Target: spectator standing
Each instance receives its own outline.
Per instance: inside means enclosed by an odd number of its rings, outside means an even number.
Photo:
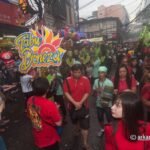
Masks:
[[[145,68],[143,78],[143,86],[141,90],[141,95],[142,101],[145,107],[145,111],[146,115],[148,121],[150,121],[150,68],[148,67],[149,68]]]
[[[110,80],[106,77],[107,75],[107,68],[104,66],[100,66],[98,72],[99,70],[99,79],[96,79],[94,83],[93,90],[96,91],[97,94],[96,99],[97,114],[98,118],[101,128],[100,132],[98,134],[99,138],[100,137],[103,135],[104,131],[104,118],[106,115],[107,122],[110,122],[112,117],[111,116],[111,109],[113,97],[113,84],[111,80]]]
[[[75,126],[75,132],[77,133],[81,128],[81,132],[83,139],[83,148],[87,150],[89,150],[88,138],[89,128],[89,113],[88,98],[90,94],[91,86],[90,88],[90,83],[87,77],[83,76],[82,75],[82,66],[79,64],[75,64],[77,65],[73,65],[72,70],[72,76],[68,77],[64,82],[63,89],[64,87],[64,93],[66,97],[69,102],[69,106],[68,107],[70,114],[72,122]]]
[[[27,106],[27,102],[28,98],[32,96],[33,95],[33,91],[32,84],[33,76],[32,76],[28,74],[21,74],[20,79],[21,86],[23,94],[24,94],[25,106],[25,110]]]
[[[62,121],[61,120],[61,116],[56,105],[53,101],[49,101],[46,97],[49,87],[49,83],[47,79],[43,78],[38,78],[34,80],[33,85],[34,92],[34,96],[30,97],[28,101],[28,114],[30,119],[32,123],[32,128],[34,139],[35,145],[41,150],[59,150],[59,146],[58,142],[60,141],[60,138],[57,132],[56,127],[56,126],[60,126]]]
[[[56,75],[53,81],[52,82],[51,87],[53,88],[53,92],[52,92],[54,95],[54,100],[60,107],[60,108],[62,115],[63,119],[63,123],[66,123],[66,109],[64,100],[63,85],[63,81],[62,76],[59,72],[58,70],[56,74]]]
[[[132,92],[136,93],[137,87],[136,89],[137,83],[137,82],[134,77],[135,76],[131,76],[129,73],[127,66],[123,64],[124,65],[119,66],[116,72],[114,79],[114,94],[116,95],[122,93],[122,92],[131,90]]]

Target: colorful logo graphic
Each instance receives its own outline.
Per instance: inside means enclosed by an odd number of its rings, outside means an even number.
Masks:
[[[29,105],[28,112],[29,110],[29,116],[31,120],[33,128],[34,128],[39,131],[43,130],[42,129],[42,121],[40,115],[39,117],[40,112],[40,108],[33,105]]]
[[[62,43],[62,38],[59,37],[59,35],[58,33],[55,37],[52,31],[46,27],[43,27],[43,34],[39,33],[39,32],[32,29],[28,32],[23,33],[18,36],[15,41],[15,44],[18,50],[20,58],[22,59],[22,62],[19,67],[20,72],[25,73],[27,73],[31,68],[40,67],[59,66],[61,65],[63,56],[66,51],[60,47],[61,41]]]

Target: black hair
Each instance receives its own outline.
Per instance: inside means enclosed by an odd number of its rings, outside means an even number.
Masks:
[[[119,81],[120,79],[119,75],[119,71],[121,68],[125,68],[127,72],[126,81],[127,84],[129,89],[131,89],[131,79],[127,66],[124,64],[123,64],[119,66],[116,72],[114,80],[114,89],[118,89]]]
[[[42,78],[40,77],[34,80],[32,85],[33,87],[34,95],[37,96],[42,96],[47,93],[47,92],[49,88],[49,83],[47,79],[46,78]]]
[[[124,134],[127,139],[130,140],[130,135],[136,135],[136,136],[140,135],[140,131],[139,129],[140,125],[139,120],[142,120],[143,116],[143,107],[142,102],[138,97],[137,95],[132,92],[125,92],[118,96],[118,99],[121,100],[122,105],[123,117]]]
[[[82,69],[83,69],[81,64],[74,64],[71,69],[73,71],[77,71],[78,70],[82,71]]]

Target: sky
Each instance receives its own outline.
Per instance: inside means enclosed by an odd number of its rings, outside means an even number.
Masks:
[[[88,18],[86,17],[91,16],[93,11],[97,10],[97,7],[101,5],[108,6],[116,4],[119,4],[124,5],[128,12],[130,19],[130,20],[134,19],[134,18],[139,10],[142,9],[143,4],[144,4],[144,0],[143,1],[142,4],[143,2],[142,6],[141,7],[141,2],[142,0],[94,0],[96,1],[92,3],[86,7],[82,9],[80,9],[79,14],[80,12],[80,17],[83,18]],[[86,4],[92,1],[93,0],[79,0],[79,8],[80,8]]]

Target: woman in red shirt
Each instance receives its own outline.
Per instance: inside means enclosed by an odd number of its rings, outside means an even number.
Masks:
[[[150,148],[150,123],[144,122],[145,121],[140,121],[143,116],[143,111],[141,106],[142,106],[141,102],[133,92],[127,92],[123,93],[119,96],[118,97],[115,103],[112,107],[111,109],[112,111],[112,115],[115,119],[113,123],[111,124],[105,125],[105,150],[149,150]]]
[[[114,80],[114,92],[116,95],[121,93],[125,91],[131,91],[135,93],[136,93],[136,89],[137,83],[134,77],[135,76],[131,76],[128,71],[128,67],[127,69],[126,65],[122,64],[123,65],[119,66],[118,71],[117,69],[116,74]]]
[[[56,130],[56,126],[60,126],[62,122],[62,120],[58,109],[57,108],[56,104],[52,101],[48,100],[46,97],[49,87],[49,83],[47,79],[43,78],[38,78],[34,80],[33,84],[34,96],[30,97],[28,101],[28,111],[29,117],[32,123],[32,130],[34,138],[35,145],[40,149],[43,150],[59,150],[58,142],[60,141],[60,138]]]
[[[126,65],[128,69],[129,74],[133,73],[132,72],[132,69],[130,65],[129,64],[129,58],[126,56],[124,56],[121,63],[122,64]]]

